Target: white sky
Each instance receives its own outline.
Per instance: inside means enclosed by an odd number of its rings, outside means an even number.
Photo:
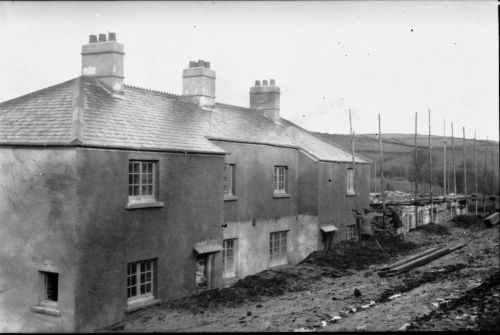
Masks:
[[[281,116],[310,130],[333,133],[349,133],[348,108],[352,111],[353,127],[356,133],[378,133],[377,114],[381,114],[383,133],[413,133],[415,112],[419,113],[418,132],[424,134],[428,132],[427,109],[432,109],[432,134],[443,134],[443,119],[446,119],[446,134],[450,135],[450,121],[455,123],[455,136],[462,136],[462,126],[466,126],[466,137],[472,137],[476,129],[478,139],[499,139],[499,88],[497,3],[493,1],[409,1],[370,2],[366,1],[270,2],[12,2],[0,1],[0,102],[79,76],[81,71],[81,45],[88,43],[88,34],[116,32],[118,41],[125,45],[125,83],[180,94],[182,87],[182,71],[191,60],[207,59],[217,74],[216,89],[217,101],[248,107],[248,91],[256,79],[275,79],[281,90]]]

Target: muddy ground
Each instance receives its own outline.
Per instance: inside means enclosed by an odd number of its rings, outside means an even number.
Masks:
[[[119,332],[189,331],[193,332],[216,331],[384,331],[407,330],[499,330],[500,283],[499,278],[499,225],[487,229],[481,221],[468,217],[460,217],[452,221],[441,225],[432,224],[415,229],[403,239],[395,237],[377,237],[380,246],[374,241],[367,241],[363,243],[343,242],[335,246],[327,256],[322,252],[315,252],[298,265],[275,268],[240,280],[231,287],[212,290],[133,313],[121,322],[104,330]],[[433,247],[453,246],[467,242],[465,247],[401,275],[381,278],[376,274],[379,268]]]

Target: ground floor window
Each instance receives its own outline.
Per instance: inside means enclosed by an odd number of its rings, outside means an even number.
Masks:
[[[55,304],[58,300],[58,273],[42,271],[40,271],[42,283],[42,302]]]
[[[196,261],[196,291],[199,291],[211,288],[212,286],[212,268],[213,252],[208,254],[202,254],[197,256]]]
[[[236,276],[237,252],[237,245],[238,239],[227,239],[223,241],[223,263],[224,269],[223,276],[227,278]]]
[[[148,260],[144,261],[130,263],[128,264],[127,275],[127,296],[129,303],[131,303],[143,300],[150,299],[154,298],[153,292],[154,288],[154,282],[153,278],[154,270],[154,260]]]
[[[280,231],[278,232],[274,232],[270,233],[270,262],[281,261],[286,261],[287,249],[287,231]]]
[[[347,228],[346,233],[347,231],[347,237],[346,235],[347,240],[357,240],[357,229],[356,225],[348,225]]]

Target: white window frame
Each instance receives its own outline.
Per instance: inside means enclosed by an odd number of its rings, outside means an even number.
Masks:
[[[286,230],[284,231],[270,232],[269,257],[270,263],[274,265],[287,263],[287,239],[288,231]]]
[[[127,300],[128,304],[132,304],[154,299],[155,282],[155,259],[150,259],[152,260],[147,260],[129,263],[127,265]],[[141,293],[141,287],[144,286],[144,293]],[[135,295],[131,294],[134,287],[135,289]],[[147,287],[148,283],[150,285],[148,291]],[[140,268],[144,264],[144,269]],[[149,272],[149,281],[147,275]],[[136,283],[131,283],[134,281]],[[144,273],[144,277],[142,276]]]
[[[237,273],[236,271],[237,267],[238,259],[238,238],[233,238],[231,239],[227,239],[223,240],[223,278],[229,278],[236,277]],[[231,263],[228,262],[228,259],[231,259]],[[231,252],[228,251],[231,250]]]
[[[141,160],[129,160],[128,183],[128,197],[129,203],[144,203],[155,202],[156,200],[157,186],[156,188],[157,180],[157,161]],[[144,187],[148,187],[149,185],[151,188],[151,194],[143,194]],[[147,171],[144,171],[145,166],[151,164],[151,172]],[[138,187],[138,194],[133,194],[135,185]],[[151,183],[147,179],[144,183],[144,177],[148,178],[149,175],[151,175]],[[138,166],[138,170],[134,170],[133,166]]]
[[[235,164],[224,164],[224,194],[227,195],[235,195]]]
[[[287,166],[275,166],[274,169],[274,193],[277,194],[286,194],[287,192],[287,169],[288,171]]]
[[[357,225],[350,225],[346,226],[346,239],[356,241],[358,238]]]
[[[353,167],[349,167],[348,169],[347,167],[347,176],[346,180],[347,184],[346,186],[347,190],[347,194],[355,194],[355,170]]]

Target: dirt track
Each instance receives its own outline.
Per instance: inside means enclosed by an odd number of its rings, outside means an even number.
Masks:
[[[392,257],[387,256],[372,240],[363,245],[346,242],[337,245],[327,258],[320,252],[315,253],[297,266],[270,270],[241,280],[232,287],[210,291],[151,308],[128,315],[124,321],[107,330],[132,332],[177,331],[341,331],[442,330],[499,330],[499,225],[487,229],[482,223],[472,220],[427,226],[411,231],[404,240],[392,239],[378,239],[382,246]],[[378,268],[435,246],[453,246],[465,242],[469,243],[466,247],[399,276],[381,278],[376,274]],[[353,295],[355,289],[359,289],[360,296]]]

